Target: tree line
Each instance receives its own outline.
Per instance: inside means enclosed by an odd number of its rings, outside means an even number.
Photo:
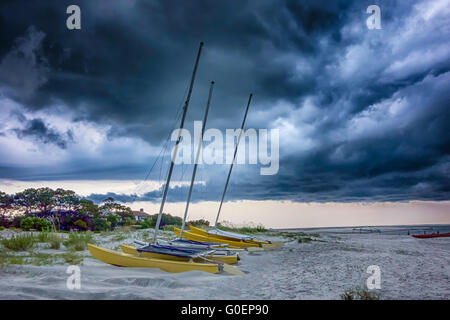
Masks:
[[[156,226],[157,214],[151,215],[142,221],[136,221],[131,208],[116,202],[112,197],[105,198],[99,206],[92,201],[78,197],[74,191],[60,188],[55,190],[47,187],[41,188],[29,188],[15,194],[10,194],[0,191],[0,228],[9,228],[13,227],[28,230],[32,229],[39,230],[55,229],[65,231],[75,230],[80,231],[101,231],[112,230],[118,226],[137,225],[141,228],[152,228]],[[182,218],[168,214],[162,214],[160,228],[169,225],[181,226]],[[189,224],[198,226],[209,225],[208,221],[202,219],[190,221]]]
[[[82,230],[102,231],[114,228],[121,225],[125,225],[134,223],[133,214],[131,209],[117,202],[111,197],[106,199],[99,205],[90,200],[81,198],[73,191],[60,188],[55,190],[47,187],[41,188],[29,188],[15,194],[10,194],[0,191],[0,226],[7,227],[17,227],[25,229],[35,229],[39,230],[51,226],[56,229],[61,230]]]

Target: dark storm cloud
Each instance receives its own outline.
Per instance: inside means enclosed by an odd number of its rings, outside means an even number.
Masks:
[[[54,144],[63,149],[67,148],[67,143],[73,139],[71,131],[67,131],[65,136],[63,136],[51,129],[46,126],[42,119],[33,119],[28,121],[25,128],[21,130],[19,129],[15,129],[15,132],[19,138],[31,138],[45,144],[50,143]]]
[[[447,6],[425,1],[375,1],[382,9],[382,30],[369,30],[365,27],[367,2],[357,1],[319,2],[315,1],[164,1],[77,1],[82,11],[82,30],[70,31],[65,27],[66,9],[74,1],[35,1],[31,2],[3,1],[0,16],[0,86],[5,94],[31,112],[62,104],[75,115],[74,121],[112,125],[108,132],[108,139],[126,136],[140,137],[152,145],[160,145],[176,124],[199,41],[206,43],[188,116],[188,129],[192,120],[201,118],[210,80],[217,81],[208,127],[232,128],[239,126],[249,91],[256,94],[248,120],[248,127],[262,128],[281,127],[280,171],[276,176],[263,177],[255,167],[238,167],[233,175],[228,199],[272,199],[304,201],[408,200],[412,199],[441,200],[449,198],[450,117],[448,85],[450,76],[449,33],[444,26],[449,17]],[[156,153],[145,168],[127,164],[126,154],[121,165],[87,164],[80,160],[66,169],[27,168],[30,177],[71,178],[142,178],[155,159]],[[35,122],[19,132],[24,137],[32,135],[44,143],[52,142],[62,146],[73,135],[54,131]],[[197,194],[199,200],[217,200],[224,182],[225,168],[211,167],[204,176],[209,192]],[[185,201],[185,186],[172,190],[170,201]],[[13,166],[0,166],[1,177],[16,176]],[[149,178],[159,180],[166,170],[157,167]],[[138,198],[153,201],[159,197],[157,191]],[[114,195],[128,201],[135,196]],[[108,195],[92,195],[97,200]]]
[[[10,15],[1,15],[3,25],[8,25],[13,32],[1,35],[4,53],[33,24],[45,37],[43,44],[44,54],[52,68],[46,84],[28,105],[33,108],[45,107],[55,99],[61,99],[75,109],[85,104],[88,112],[83,116],[96,121],[115,121],[128,130],[152,141],[159,141],[168,129],[160,126],[161,120],[170,121],[185,91],[199,40],[207,43],[200,68],[196,95],[191,106],[193,114],[198,115],[205,96],[208,80],[215,79],[217,83],[215,109],[234,126],[239,121],[236,112],[240,112],[250,90],[256,90],[261,98],[274,100],[278,98],[296,98],[304,92],[310,92],[314,87],[314,76],[307,75],[299,81],[295,80],[289,62],[273,61],[278,51],[292,48],[312,54],[317,45],[312,35],[338,31],[339,17],[344,15],[337,9],[348,5],[319,6],[312,1],[303,6],[293,1],[284,4],[273,1],[247,2],[224,2],[220,4],[210,1],[196,1],[182,4],[178,1],[138,2],[119,1],[116,7],[87,1],[78,2],[83,11],[82,31],[68,31],[65,24],[67,1],[47,1],[29,4],[29,10],[22,10],[19,2],[6,2],[4,12],[22,11],[22,19],[15,19]]]
[[[27,102],[32,99],[37,89],[47,82],[47,72],[49,71],[47,67],[47,61],[42,53],[42,41],[45,37],[44,33],[36,30],[33,26],[28,28],[25,36],[16,38],[10,51],[4,55],[0,64],[0,81],[9,91],[8,93],[18,100]]]

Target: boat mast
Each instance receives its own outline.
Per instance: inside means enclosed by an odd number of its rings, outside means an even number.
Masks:
[[[183,112],[180,126],[177,140],[175,146],[169,171],[165,186],[160,208],[157,220],[153,237],[153,243],[155,243],[157,239],[157,233],[159,229],[165,202],[169,186],[177,153],[179,144],[181,139],[181,129],[183,129],[186,115],[191,96],[192,91],[194,83],[201,51],[203,46],[203,42],[201,42],[198,51],[191,80],[187,97],[183,108]]]
[[[185,227],[186,220],[193,188],[199,159],[200,153],[202,146],[203,138],[207,120],[213,90],[214,82],[215,81],[211,81],[211,83],[207,102],[206,109],[204,117],[202,126],[201,135],[198,146],[191,180],[190,189],[189,189],[187,201],[183,220],[182,222],[182,226],[179,239],[182,239]]]
[[[214,227],[216,227],[218,222],[219,217],[228,185],[231,174],[236,156],[238,149],[239,144],[244,127],[248,111],[251,101],[253,94],[251,93],[249,97],[248,102],[244,116],[239,134],[236,145],[233,158],[228,174],[224,190],[222,196],[216,219],[215,222]]]

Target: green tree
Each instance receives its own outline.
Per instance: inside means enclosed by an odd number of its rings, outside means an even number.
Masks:
[[[101,214],[100,213],[98,206],[94,204],[94,202],[90,200],[85,199],[81,199],[79,202],[79,209],[78,209],[80,213],[89,216],[97,217]]]
[[[32,210],[36,208],[37,200],[37,190],[33,188],[28,188],[23,191],[16,194],[15,197],[14,205],[15,209],[19,210],[20,211],[24,210],[24,214],[29,214]]]
[[[120,221],[119,223],[123,224],[127,219],[132,218],[133,218],[133,214],[131,208],[130,208],[118,203],[117,204],[111,196],[103,201],[103,203],[99,208],[100,212],[104,215],[106,216],[112,214],[120,216]]]
[[[5,193],[5,192],[0,191],[0,207],[1,213],[2,215],[6,215],[7,211],[12,208],[13,203],[14,201],[14,197]]]
[[[42,187],[44,188],[38,188],[36,191],[36,203],[39,210],[44,213],[47,213],[51,211],[55,204],[55,192],[53,189],[46,187]]]

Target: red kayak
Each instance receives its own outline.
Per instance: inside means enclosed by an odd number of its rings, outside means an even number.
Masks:
[[[448,233],[441,233],[443,234],[437,233],[430,234],[416,235],[412,235],[413,237],[418,238],[428,238],[445,237],[450,237],[450,232]]]

